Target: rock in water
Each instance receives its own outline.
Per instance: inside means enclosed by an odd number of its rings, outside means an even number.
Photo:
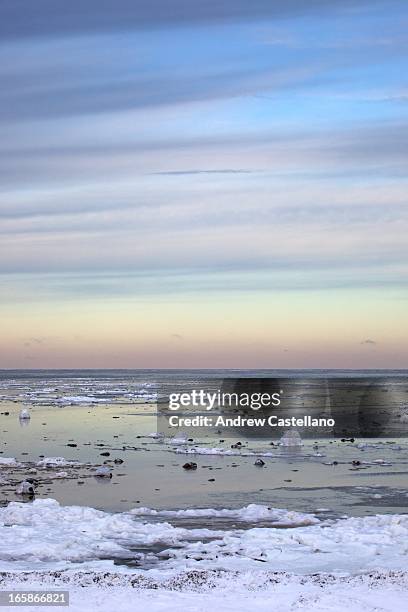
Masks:
[[[188,470],[196,470],[197,468],[197,464],[194,462],[188,462],[183,465],[183,469]]]
[[[16,490],[16,494],[19,495],[28,496],[33,497],[35,494],[34,486],[31,482],[27,481],[23,481],[17,486]]]
[[[266,464],[265,463],[262,459],[258,458],[258,460],[257,458],[254,464],[256,466],[262,467]]]

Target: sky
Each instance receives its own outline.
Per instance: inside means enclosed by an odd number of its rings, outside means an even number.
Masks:
[[[408,213],[407,190],[408,146],[408,4],[403,0],[223,0],[200,2],[189,0],[69,0],[0,0],[0,368],[408,368]]]

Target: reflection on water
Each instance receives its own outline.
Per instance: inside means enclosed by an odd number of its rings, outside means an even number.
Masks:
[[[282,447],[265,440],[224,439],[207,437],[176,445],[149,436],[155,431],[156,421],[154,405],[139,405],[136,415],[127,405],[119,406],[50,408],[34,406],[31,412],[30,427],[21,427],[18,417],[18,405],[4,402],[0,421],[2,433],[0,458],[13,457],[24,466],[13,471],[0,466],[0,476],[7,478],[12,471],[14,482],[11,486],[0,485],[1,500],[16,501],[15,485],[28,477],[37,478],[41,481],[36,490],[36,497],[52,497],[64,504],[78,504],[116,511],[142,506],[162,509],[200,507],[240,507],[253,503],[313,513],[318,508],[327,508],[333,515],[381,512],[405,512],[408,504],[407,476],[408,472],[408,440],[357,440],[353,443],[329,440],[304,441],[304,446]],[[61,457],[84,464],[76,468],[60,466],[43,470],[34,465],[45,457]],[[194,451],[196,447],[209,451],[216,449],[235,454],[194,454],[187,457],[199,465],[196,471],[186,471],[181,467],[186,461],[184,450]],[[112,479],[94,478],[95,465],[109,465],[113,475]],[[265,465],[262,469],[254,465],[257,454],[261,454]],[[54,478],[54,474],[67,471],[69,478]],[[28,468],[37,470],[37,474],[28,474]]]
[[[303,439],[303,446],[278,446],[279,438],[251,437],[241,430],[231,431],[228,438],[214,432],[198,431],[172,445],[169,440],[150,436],[157,431],[155,398],[159,390],[157,384],[159,378],[167,388],[202,383],[204,376],[222,379],[232,375],[273,376],[283,378],[292,375],[299,383],[318,378],[323,371],[299,372],[259,371],[239,373],[220,370],[216,372],[92,371],[72,372],[0,372],[0,502],[18,501],[15,491],[17,484],[27,478],[37,479],[36,497],[53,497],[64,504],[77,504],[118,511],[136,507],[167,508],[212,507],[236,508],[253,503],[307,512],[325,508],[329,515],[406,512],[407,507],[408,439],[398,439],[398,429],[391,438],[342,441],[340,435],[334,439]],[[387,372],[390,392],[376,391],[387,405],[399,401],[401,372]],[[35,464],[47,457],[79,462],[78,467],[60,465],[44,469]],[[107,465],[112,471],[113,478],[94,478],[97,465]],[[186,471],[181,467],[188,460],[197,463],[197,470]],[[6,459],[14,456],[21,467],[6,467]],[[21,407],[29,410],[31,419],[19,419]],[[253,464],[259,454],[265,464],[261,469]],[[369,392],[363,400],[370,406],[374,401]],[[348,375],[364,377],[368,372],[352,372]]]

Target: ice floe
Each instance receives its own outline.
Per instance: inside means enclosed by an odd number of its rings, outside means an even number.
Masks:
[[[206,447],[193,446],[189,447],[176,448],[174,452],[182,454],[212,455],[240,456],[270,457],[276,456],[276,454],[268,451],[264,452],[260,451],[256,452],[247,450],[243,447],[231,449],[227,449],[214,447]]]
[[[300,434],[295,430],[289,430],[283,434],[280,440],[280,445],[286,447],[298,447],[303,445],[303,443]]]
[[[314,515],[287,510],[272,508],[264,505],[250,504],[248,506],[238,509],[215,509],[211,508],[205,509],[165,510],[158,511],[154,509],[144,508],[136,508],[130,511],[133,514],[139,516],[158,516],[168,518],[220,518],[233,519],[245,522],[250,522],[267,521],[276,526],[296,527],[295,526],[318,524],[319,520]]]
[[[45,457],[36,463],[37,467],[64,467],[68,466],[77,467],[81,465],[78,461],[68,460],[63,457]]]
[[[17,462],[15,458],[9,457],[0,457],[0,467],[17,467],[21,465],[19,462]]]

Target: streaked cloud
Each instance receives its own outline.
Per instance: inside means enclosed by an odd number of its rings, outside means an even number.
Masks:
[[[405,331],[408,270],[408,209],[407,196],[408,130],[405,77],[408,58],[407,5],[402,1],[246,0],[199,3],[180,0],[69,2],[6,0],[0,3],[1,60],[0,65],[0,317],[6,329],[0,350],[0,366],[22,365],[29,357],[29,365],[181,366],[346,366],[395,367],[406,364],[408,337]]]

